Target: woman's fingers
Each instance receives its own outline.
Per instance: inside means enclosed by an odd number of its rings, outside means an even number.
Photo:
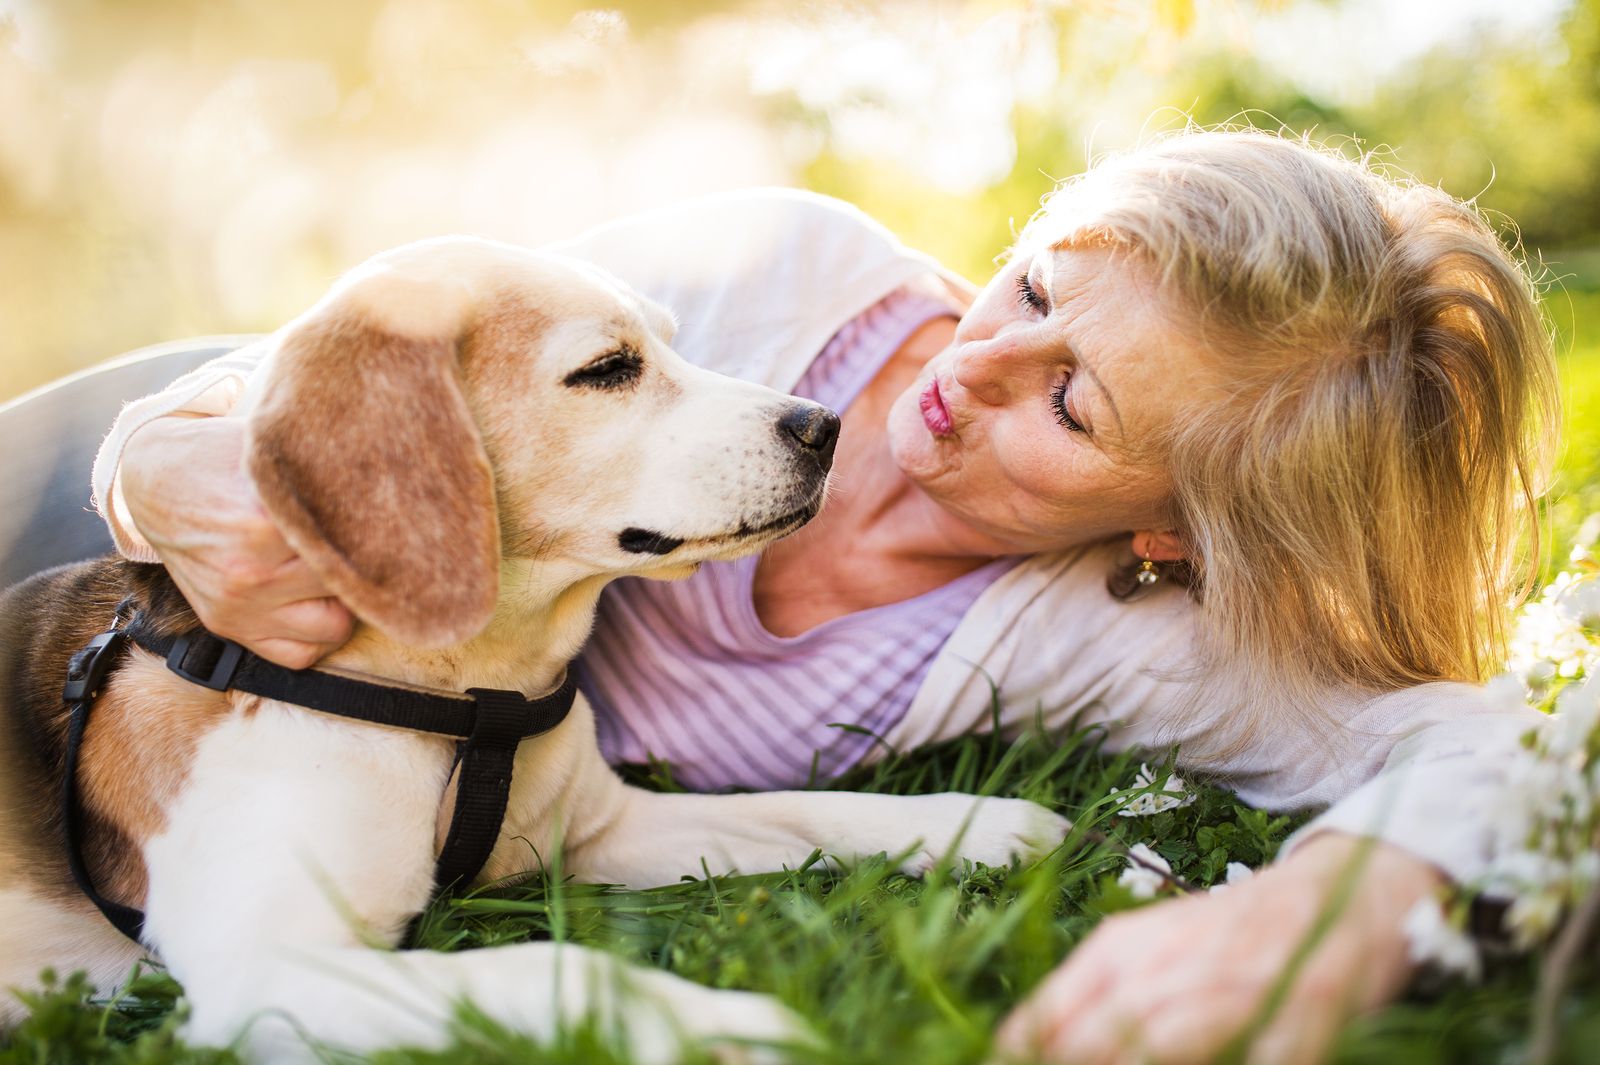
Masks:
[[[1108,998],[1118,990],[1118,982],[1126,966],[1117,963],[1125,918],[1111,918],[1094,931],[1006,1020],[997,1033],[996,1047],[1003,1057],[1018,1061],[1071,1060],[1057,1057],[1058,1047],[1072,1046],[1079,1032],[1090,1032],[1094,1027],[1091,1019],[1101,1014]]]
[[[306,668],[340,646],[348,639],[353,627],[353,619],[348,609],[336,600],[329,598],[317,598],[286,604],[264,615],[257,623],[259,634],[252,635],[245,645],[262,657],[290,668]]]
[[[338,645],[312,644],[277,638],[271,638],[254,642],[249,648],[261,658],[293,670],[308,669]]]
[[[1044,1046],[1044,1061],[1061,1062],[1129,1063],[1151,1061],[1188,1062],[1192,1043],[1158,1041],[1150,1022],[1170,1006],[1182,1006],[1184,1012],[1212,1020],[1217,1007],[1205,984],[1198,994],[1193,965],[1207,953],[1193,950],[1196,941],[1177,932],[1193,914],[1193,900],[1168,902],[1161,907],[1113,918],[1104,923],[1084,946],[1095,952],[1075,983],[1060,989],[1073,1003],[1063,1023],[1057,1026]]]
[[[306,667],[345,642],[353,629],[353,619],[290,546],[265,511],[243,466],[244,428],[240,419],[220,417],[195,419],[161,418],[135,433],[124,456],[120,480],[129,515],[163,562],[207,630],[239,643],[263,657],[293,668]]]
[[[337,600],[324,594],[295,600],[275,601],[279,590],[269,586],[253,595],[219,594],[190,586],[183,571],[171,566],[172,576],[190,603],[203,626],[213,634],[238,643],[267,660],[292,668],[306,668],[343,644],[352,632],[354,620],[349,610]],[[308,586],[291,581],[289,589],[321,592],[320,584]]]

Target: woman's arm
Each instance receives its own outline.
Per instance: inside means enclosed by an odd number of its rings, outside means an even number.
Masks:
[[[347,640],[353,621],[348,611],[330,596],[293,552],[267,517],[243,468],[243,421],[228,415],[263,358],[264,346],[258,342],[222,356],[177,379],[164,390],[126,405],[100,447],[93,473],[94,498],[120,552],[135,561],[164,562],[203,623],[214,633],[241,643],[262,656],[292,668],[306,667]]]
[[[1179,762],[1225,784],[1251,805],[1281,811],[1328,809],[1290,842],[1288,852],[1323,830],[1371,836],[1405,849],[1461,881],[1475,880],[1486,871],[1490,815],[1505,783],[1506,751],[1515,750],[1522,735],[1546,719],[1516,700],[1499,700],[1481,686],[1440,681],[1382,694],[1330,691],[1320,707],[1321,729],[1295,713],[1257,724],[1237,751],[1205,755],[1209,731],[1230,725],[1227,693],[1213,689],[1195,706],[1197,605],[1180,589],[1166,589],[1137,602],[1117,602],[1104,589],[1116,550],[1108,545],[1054,560],[1041,556],[1015,569],[980,598],[951,638],[904,720],[885,739],[896,749],[908,749],[992,728],[991,691],[998,689],[1001,729],[1016,734],[1041,723],[1049,729],[1106,725],[1109,749],[1178,747]]]

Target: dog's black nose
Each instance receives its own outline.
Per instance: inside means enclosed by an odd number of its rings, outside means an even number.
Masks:
[[[840,423],[838,415],[828,408],[814,404],[796,404],[785,411],[779,419],[780,429],[805,450],[817,453],[825,461],[830,458],[837,439]]]

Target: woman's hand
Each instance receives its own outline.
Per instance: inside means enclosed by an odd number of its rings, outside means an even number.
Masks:
[[[353,616],[323,585],[286,542],[265,511],[243,466],[244,426],[242,419],[163,417],[137,430],[126,446],[119,472],[123,496],[135,526],[158,554],[202,622],[213,633],[240,643],[267,659],[292,668],[306,668],[350,638]]]
[[[1435,868],[1401,850],[1329,832],[1309,840],[1288,859],[1218,893],[1177,899],[1107,919],[1003,1024],[995,1040],[998,1060],[1080,1064],[1210,1062],[1246,1031],[1317,926],[1347,872],[1355,877],[1349,900],[1305,962],[1270,1021],[1251,1041],[1243,1059],[1251,1063],[1303,1063],[1321,1060],[1345,1019],[1389,1001],[1406,985],[1411,969],[1401,922],[1416,901],[1445,882]]]

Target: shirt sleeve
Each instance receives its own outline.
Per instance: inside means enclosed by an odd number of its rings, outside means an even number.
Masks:
[[[155,562],[159,560],[130,517],[121,488],[119,467],[127,442],[137,430],[163,416],[207,417],[227,414],[237,402],[249,377],[262,362],[265,349],[261,343],[253,343],[220,357],[180,377],[161,392],[126,403],[101,444],[92,468],[92,497],[96,509],[107,524],[118,552],[132,561]]]
[[[1435,682],[1372,699],[1360,720],[1378,740],[1363,761],[1379,763],[1369,779],[1350,790],[1343,780],[1328,790],[1340,793],[1326,810],[1293,835],[1280,853],[1287,854],[1320,832],[1335,831],[1384,840],[1428,861],[1458,883],[1480,882],[1488,872],[1498,818],[1511,801],[1509,771],[1527,734],[1548,724],[1548,719],[1518,699],[1500,700],[1481,686]]]
[[[1116,552],[1102,545],[1065,560],[1036,559],[987,602],[980,600],[965,639],[952,638],[905,722],[887,738],[900,749],[988,728],[992,704],[998,702],[1001,727],[1012,734],[1040,724],[1049,729],[1104,726],[1107,750],[1178,747],[1180,764],[1234,790],[1244,802],[1283,812],[1325,810],[1290,839],[1285,854],[1322,831],[1340,831],[1384,840],[1415,854],[1461,882],[1476,881],[1487,871],[1496,812],[1510,784],[1507,772],[1523,736],[1547,718],[1518,700],[1472,684],[1435,682],[1381,694],[1330,690],[1315,724],[1285,717],[1259,727],[1239,752],[1201,758],[1203,735],[1230,711],[1224,693],[1203,708],[1194,706],[1195,637],[1201,611],[1180,588],[1164,588],[1137,602],[1114,601],[1103,586]]]

